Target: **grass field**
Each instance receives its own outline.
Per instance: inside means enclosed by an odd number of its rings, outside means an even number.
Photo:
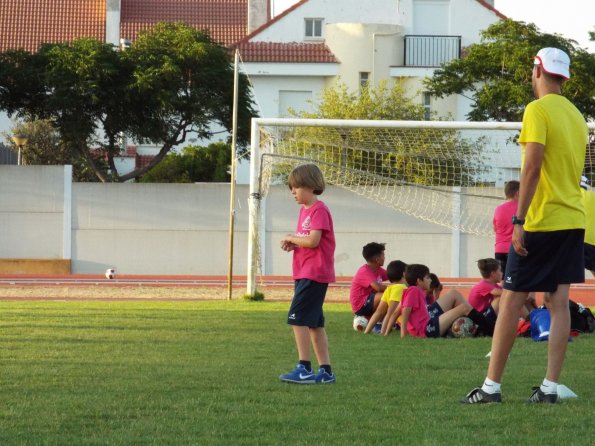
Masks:
[[[382,444],[429,445],[470,444],[547,445],[587,445],[595,439],[593,375],[595,335],[581,335],[570,344],[562,382],[580,396],[556,406],[524,405],[531,388],[543,379],[547,344],[520,338],[512,351],[503,389],[504,404],[476,407],[462,406],[456,401],[484,378],[491,339],[433,340],[386,338],[353,332],[347,304],[326,304],[327,324],[334,370],[339,380],[335,385],[299,386],[279,382],[277,376],[296,365],[295,349],[290,329],[284,324],[288,303],[228,301],[14,301],[0,301],[0,445],[247,445]]]

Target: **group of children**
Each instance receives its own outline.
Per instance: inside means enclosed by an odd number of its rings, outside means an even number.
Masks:
[[[363,316],[370,319],[364,333],[370,333],[377,323],[381,322],[380,335],[389,335],[397,322],[400,327],[400,334],[402,338],[408,335],[416,337],[438,337],[446,335],[453,322],[463,316],[470,318],[479,328],[484,335],[492,336],[498,309],[498,302],[501,291],[500,283],[502,279],[500,263],[494,259],[481,259],[478,264],[483,280],[472,288],[468,301],[459,291],[452,289],[442,295],[442,286],[436,276],[432,274],[427,266],[419,264],[406,265],[402,260],[391,261],[384,270],[385,254],[385,244],[373,242],[364,246],[362,253],[366,263],[359,268],[353,277],[350,293],[350,301],[353,313],[358,316]]]

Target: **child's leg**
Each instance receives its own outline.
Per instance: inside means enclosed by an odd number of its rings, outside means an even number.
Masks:
[[[366,329],[364,333],[366,334],[370,333],[373,329],[376,323],[382,318],[383,318],[386,313],[388,306],[386,302],[380,301],[376,310],[369,320]]]
[[[387,311],[382,323],[381,332],[382,335],[388,335],[392,329],[394,322],[392,324],[391,321],[393,318],[393,316],[399,305],[399,302],[391,300],[388,305]],[[394,320],[396,320],[395,316]]]
[[[311,340],[319,366],[326,365],[330,365],[330,358],[328,346],[328,340],[326,332],[324,327],[320,327],[316,328],[309,328],[309,337]],[[309,349],[309,342],[308,344],[308,351]]]
[[[445,293],[439,298],[436,301],[440,306],[444,312],[446,312],[458,306],[463,304],[467,304],[466,300],[462,294],[456,290],[452,289]]]
[[[383,294],[383,292],[379,292],[375,294],[374,299],[374,312],[377,309],[381,301]]]
[[[296,343],[299,359],[301,361],[310,361],[310,337],[309,328],[305,326],[300,326],[292,325],[294,335]]]

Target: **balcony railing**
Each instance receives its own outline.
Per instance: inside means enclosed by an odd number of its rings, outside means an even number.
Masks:
[[[443,63],[460,58],[461,52],[461,36],[423,35],[404,35],[404,66],[417,67],[438,67]]]

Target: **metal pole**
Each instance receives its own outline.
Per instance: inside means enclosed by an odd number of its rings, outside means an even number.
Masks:
[[[236,48],[234,60],[234,84],[233,101],[232,124],[231,162],[230,197],[229,235],[229,239],[228,244],[229,248],[228,255],[228,300],[232,299],[233,265],[234,232],[235,216],[235,207],[234,209],[236,182],[236,153],[237,155],[236,144],[238,104],[239,52]]]

